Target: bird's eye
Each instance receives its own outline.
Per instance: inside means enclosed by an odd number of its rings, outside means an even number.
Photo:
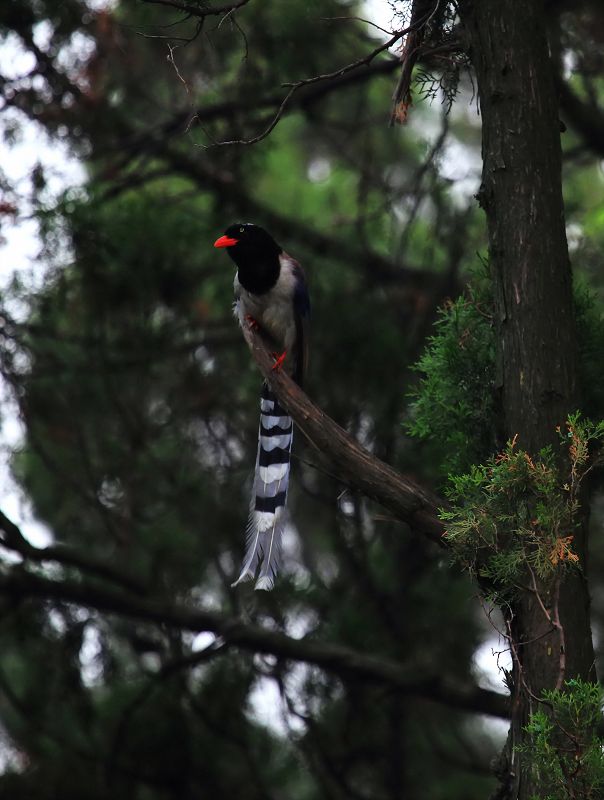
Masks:
[[[244,229],[242,226],[239,230],[239,233],[244,233]]]

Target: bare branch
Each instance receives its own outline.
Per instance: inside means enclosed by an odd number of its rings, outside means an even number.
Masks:
[[[321,17],[320,19],[324,21],[357,21],[368,25],[373,27],[390,36],[394,35],[394,31],[386,29],[382,27],[376,23],[370,20],[363,18],[359,16],[334,16],[330,17]]]
[[[283,101],[282,97],[271,93],[259,98],[255,96],[245,96],[235,101],[225,101],[177,112],[172,117],[153,128],[146,128],[144,132],[130,133],[126,142],[119,141],[120,152],[136,151],[154,146],[156,142],[165,140],[189,131],[194,123],[201,124],[231,118],[238,113],[249,113],[265,110],[276,113]],[[310,85],[296,92],[295,97],[291,96],[281,115],[300,109],[307,110],[333,92],[371,80],[376,77],[389,74],[399,66],[399,59],[388,57],[370,65],[365,69],[347,73],[339,77]]]
[[[271,654],[283,659],[288,659],[316,665],[345,679],[352,678],[386,685],[400,693],[419,697],[472,713],[478,713],[507,718],[509,713],[508,696],[472,685],[463,685],[442,675],[418,677],[414,667],[407,671],[404,665],[390,659],[378,657],[335,644],[321,642],[311,638],[295,639],[283,634],[245,623],[238,619],[218,612],[167,604],[158,600],[68,580],[56,581],[22,571],[14,571],[0,577],[0,594],[19,599],[35,597],[58,600],[108,613],[112,613],[194,632],[211,631],[222,637],[230,645],[249,652]]]
[[[306,438],[330,463],[332,471],[346,484],[352,486],[380,503],[417,532],[427,536],[444,547],[443,526],[437,515],[437,508],[444,505],[444,501],[405,478],[360,445],[333,420],[318,408],[287,374],[273,369],[274,360],[261,335],[246,327],[244,334],[253,356],[265,377]]]
[[[285,110],[294,94],[302,88],[316,83],[338,79],[364,66],[368,68],[377,56],[386,51],[407,34],[415,29],[419,24],[423,24],[424,19],[406,28],[395,32],[389,40],[377,47],[367,55],[331,72],[318,75],[291,83],[284,83],[283,87],[289,87],[289,91],[283,99],[276,113],[265,130],[256,136],[249,139],[239,139],[212,143],[204,147],[234,145],[249,145],[257,143],[268,136],[276,126],[283,115]]]
[[[24,536],[19,527],[0,510],[0,545],[19,554],[26,560],[38,563],[51,562],[59,563],[64,566],[76,567],[86,573],[109,580],[124,588],[140,592],[144,590],[143,584],[132,575],[109,563],[101,561],[85,553],[63,545],[52,545],[42,548],[35,547]]]
[[[282,117],[291,98],[297,90],[303,84],[299,84],[291,87],[281,102],[274,116],[266,128],[259,134],[249,139],[230,140],[213,142],[208,145],[198,145],[206,149],[230,145],[251,145],[259,142],[268,136],[274,129]]]
[[[217,16],[229,14],[247,4],[251,0],[239,0],[239,2],[232,3],[217,7],[213,7],[203,8],[197,5],[193,5],[190,3],[180,2],[180,0],[143,0],[143,2],[150,4],[156,4],[170,7],[183,12],[191,16],[194,16],[202,19],[209,16]]]

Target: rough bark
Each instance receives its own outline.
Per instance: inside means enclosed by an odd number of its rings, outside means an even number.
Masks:
[[[545,445],[556,443],[556,426],[563,425],[568,414],[579,407],[575,329],[571,275],[565,231],[561,183],[561,156],[558,109],[547,41],[543,0],[479,0],[463,2],[461,11],[477,82],[483,126],[483,172],[479,200],[487,215],[490,257],[499,335],[498,380],[501,399],[502,438],[518,437],[519,446],[535,455]],[[571,677],[593,678],[593,651],[589,620],[589,601],[585,576],[576,572],[551,589],[527,574],[525,587],[512,608],[506,608],[513,660],[512,720],[497,797],[524,800],[540,793],[523,757],[515,748],[525,740],[524,728],[544,689],[560,686]],[[574,543],[585,570],[586,545],[583,533],[576,534]]]

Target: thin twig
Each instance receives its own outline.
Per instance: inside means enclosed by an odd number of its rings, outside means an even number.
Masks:
[[[562,688],[566,671],[565,636],[564,630],[559,618],[559,604],[560,574],[557,575],[555,583],[554,594],[553,615],[548,611],[543,602],[537,587],[536,578],[533,570],[530,564],[527,565],[531,578],[532,588],[527,587],[534,595],[547,620],[551,625],[558,633],[559,639],[559,672],[555,688],[559,690]]]
[[[204,18],[208,16],[217,16],[229,14],[247,4],[251,0],[239,0],[239,2],[229,4],[218,7],[203,8],[183,2],[179,0],[142,0],[149,4],[157,4],[173,8],[176,10],[181,11],[195,17]]]
[[[325,73],[291,83],[281,84],[285,88],[289,87],[289,90],[283,99],[276,113],[266,128],[259,134],[248,139],[227,140],[206,145],[199,145],[207,149],[211,147],[237,145],[251,145],[260,142],[271,133],[279,122],[292,96],[302,87],[320,82],[339,78],[363,66],[369,66],[377,56],[387,50],[408,33],[416,28],[417,23],[394,33],[388,41],[377,47],[369,54],[329,73]]]
[[[332,17],[320,17],[319,19],[322,21],[356,21],[364,23],[373,27],[390,36],[394,35],[394,31],[385,29],[374,22],[358,16],[334,16]]]

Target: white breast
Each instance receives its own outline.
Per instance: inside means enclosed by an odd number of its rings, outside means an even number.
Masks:
[[[288,350],[293,347],[296,337],[296,330],[293,306],[293,300],[296,284],[296,280],[293,272],[291,259],[285,254],[281,254],[280,259],[281,268],[277,282],[271,290],[263,294],[252,294],[242,287],[236,274],[234,281],[234,288],[236,300],[235,307],[235,313],[241,325],[247,324],[245,317],[250,314],[276,341],[283,350]]]

